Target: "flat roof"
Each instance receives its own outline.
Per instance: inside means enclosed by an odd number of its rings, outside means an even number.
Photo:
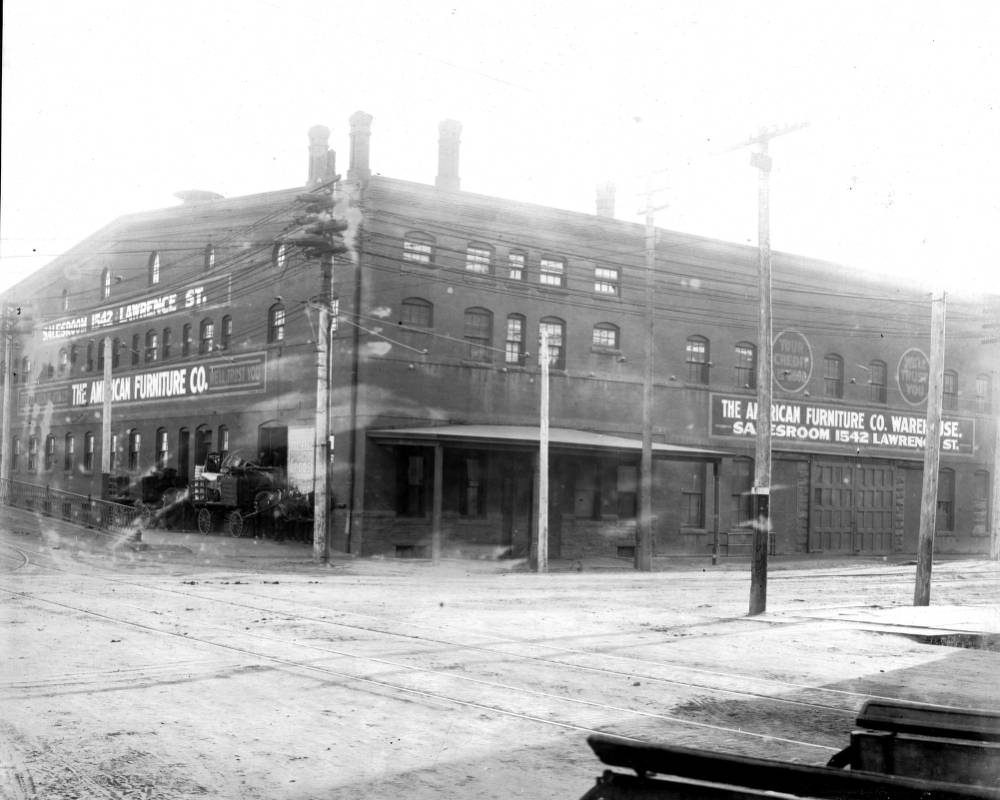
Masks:
[[[508,445],[538,447],[541,432],[537,426],[504,425],[441,425],[370,430],[367,434],[374,439],[393,444],[410,444],[417,442]],[[549,430],[549,446],[560,449],[641,452],[642,440],[620,436],[552,426]],[[717,460],[734,454],[730,452],[701,447],[653,442],[653,455],[662,458],[697,460]]]

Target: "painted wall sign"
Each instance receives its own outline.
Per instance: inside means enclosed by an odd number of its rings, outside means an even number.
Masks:
[[[214,280],[175,292],[148,297],[124,304],[103,308],[88,314],[60,320],[41,326],[42,342],[75,337],[102,330],[184,311],[195,310],[204,306],[229,301],[228,275]]]
[[[922,451],[926,443],[926,419],[918,414],[879,409],[827,406],[797,401],[774,401],[772,405],[772,445],[779,449],[783,443],[815,445],[848,445],[869,455],[878,450]],[[711,435],[752,439],[756,436],[757,401],[750,397],[711,395]],[[943,453],[973,454],[975,431],[973,419],[948,417],[942,421],[941,444]]]
[[[813,361],[811,347],[805,336],[799,332],[790,330],[779,333],[774,340],[772,355],[773,377],[776,385],[787,392],[799,392],[807,386],[811,377]]]
[[[125,404],[194,397],[265,391],[266,387],[266,356],[263,352],[148,370],[115,377],[111,381],[112,403]],[[23,414],[32,406],[82,408],[102,405],[104,397],[104,378],[68,382],[58,386],[19,390],[18,411]]]
[[[904,400],[911,405],[919,405],[927,399],[930,373],[929,361],[926,355],[920,350],[916,348],[911,348],[904,352],[900,359],[897,370],[897,378],[899,389]]]

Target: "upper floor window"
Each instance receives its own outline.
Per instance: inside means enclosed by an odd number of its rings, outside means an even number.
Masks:
[[[839,355],[829,354],[824,357],[824,392],[827,397],[839,398],[843,397],[843,389],[844,375],[843,360]]]
[[[80,346],[74,343],[70,348],[70,370],[71,372],[75,371],[80,359]]]
[[[96,356],[97,370],[103,373],[105,360],[104,339],[95,342],[96,352]]]
[[[64,288],[61,294],[61,310],[65,312],[69,311],[70,307],[70,300],[69,293],[68,289]]]
[[[101,298],[105,300],[109,299],[111,294],[111,281],[112,279],[110,270],[106,268],[102,271],[101,278]]]
[[[223,317],[221,325],[220,342],[221,349],[225,350],[229,349],[231,342],[233,330],[233,324],[232,317],[228,315]]]
[[[493,253],[492,248],[482,244],[471,244],[467,247],[465,271],[473,272],[479,274],[490,274],[492,270]]]
[[[710,383],[710,359],[709,340],[701,336],[691,336],[686,341],[685,351],[687,370],[687,378],[689,382],[706,385]]]
[[[207,318],[200,323],[200,335],[199,354],[207,354],[211,352],[214,346],[215,331],[214,320]]]
[[[869,369],[869,398],[871,402],[883,404],[887,402],[887,367],[885,363],[878,360],[870,362]]]
[[[53,469],[55,461],[55,439],[54,435],[50,434],[46,438],[45,442],[44,457],[44,469],[48,471]]]
[[[172,356],[172,329],[168,327],[163,329],[162,334],[162,359],[167,360]]]
[[[216,253],[213,245],[210,244],[206,246],[204,254],[204,267],[207,272],[215,268]]]
[[[145,363],[157,362],[159,356],[159,338],[156,330],[149,330],[145,337]]]
[[[280,302],[270,307],[268,314],[268,343],[279,343],[283,341],[285,337],[285,329],[286,315],[285,308]]]
[[[525,253],[518,251],[508,253],[507,270],[507,278],[520,281],[524,279],[526,263],[526,257]]]
[[[89,472],[94,471],[95,459],[95,437],[93,433],[88,431],[85,435],[84,440],[84,469]]]
[[[141,338],[139,334],[134,334],[132,338],[131,355],[131,366],[138,366],[141,361]]]
[[[944,410],[955,410],[958,406],[958,376],[957,372],[950,370],[946,370],[943,375],[942,406]]]
[[[543,285],[561,287],[565,286],[565,261],[561,259],[551,258],[542,258],[540,261],[540,267],[539,282]]]
[[[37,436],[30,436],[28,446],[28,472],[36,472],[38,468],[39,440]]]
[[[65,437],[64,448],[64,470],[69,471],[73,470],[75,466],[75,436],[71,433],[67,433]]]
[[[540,337],[544,334],[547,340],[547,355],[549,365],[556,369],[565,369],[566,362],[565,345],[565,322],[559,318],[546,317],[539,322],[539,333]],[[540,353],[540,358],[545,357],[546,353]]]
[[[593,329],[592,340],[593,345],[599,347],[618,349],[619,345],[620,332],[618,327],[610,323],[602,323],[595,324]]]
[[[524,365],[525,353],[525,318],[517,313],[507,316],[506,324],[505,347],[505,364]]]
[[[421,298],[412,297],[402,300],[400,311],[400,324],[420,328],[431,328],[433,324],[433,304]]]
[[[433,237],[420,232],[410,232],[405,235],[403,242],[403,251],[402,256],[404,261],[422,264],[432,264],[434,260],[434,245],[435,241]]]
[[[468,344],[467,358],[472,361],[487,362],[492,361],[492,313],[482,308],[470,308],[465,311],[464,322],[464,337]]]
[[[64,348],[60,348],[58,356],[58,371],[60,375],[64,375],[69,366],[69,358],[68,351]]]
[[[95,367],[95,343],[92,341],[88,341],[86,348],[86,371],[89,372],[94,371]]]
[[[159,428],[156,433],[156,453],[155,460],[156,468],[161,470],[166,468],[169,460],[169,436],[168,431],[164,428]]]
[[[13,436],[12,443],[10,461],[10,469],[13,473],[19,470],[19,466],[21,451],[21,441],[19,437]]]
[[[285,268],[287,257],[287,245],[283,242],[275,244],[272,253],[272,263],[278,270],[282,270]]]
[[[119,369],[121,364],[121,353],[123,349],[123,343],[120,338],[115,338],[112,343],[112,369],[115,370]]]
[[[154,251],[150,256],[148,265],[149,277],[149,285],[152,286],[159,284],[160,280],[160,256],[158,252]]]
[[[193,329],[192,324],[188,323],[182,327],[182,340],[181,344],[182,348],[182,356],[186,356],[190,355],[193,345]]]
[[[597,267],[595,270],[595,276],[594,291],[599,294],[613,295],[617,296],[619,293],[619,270],[615,268]]]
[[[990,385],[990,376],[985,374],[977,376],[975,384],[976,398],[975,397],[976,410],[981,413],[990,413],[992,409]]]
[[[756,389],[757,379],[756,346],[752,343],[744,341],[736,344],[734,350],[735,368],[734,372],[735,386],[747,389]]]

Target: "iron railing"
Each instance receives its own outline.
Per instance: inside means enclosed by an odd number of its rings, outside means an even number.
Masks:
[[[143,516],[143,509],[49,487],[11,480],[0,481],[0,503],[36,512],[90,528],[108,531],[132,532],[135,540],[141,538],[140,524]]]

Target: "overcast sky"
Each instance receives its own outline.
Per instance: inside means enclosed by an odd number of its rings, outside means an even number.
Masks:
[[[358,108],[373,114],[372,169],[388,176],[432,183],[436,173],[437,123],[448,117],[463,122],[460,173],[464,190],[593,213],[595,184],[616,181],[618,217],[638,221],[645,173],[655,169],[659,226],[755,245],[757,235],[757,172],[749,165],[749,148],[729,150],[762,128],[808,122],[810,126],[772,141],[772,247],[965,293],[1000,292],[996,238],[1000,225],[1000,4],[992,0],[965,2],[620,2],[363,2],[292,0],[6,0],[3,30],[2,290],[121,214],[175,204],[174,191],[197,188],[234,196],[304,184],[307,175],[307,129],[316,123],[331,126],[340,172],[347,170],[348,116]]]

